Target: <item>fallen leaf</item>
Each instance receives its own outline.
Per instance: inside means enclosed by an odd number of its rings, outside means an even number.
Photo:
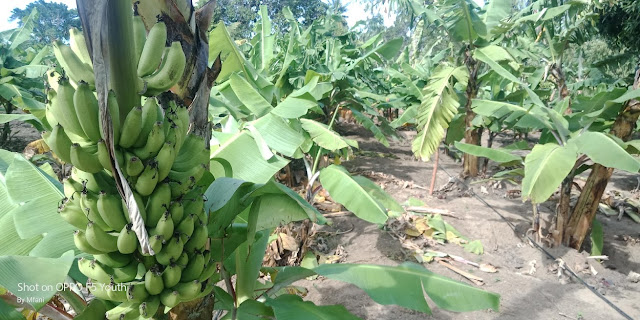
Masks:
[[[289,251],[297,251],[299,247],[299,246],[295,238],[291,237],[291,236],[284,233],[279,233],[278,235],[282,243],[282,248]]]
[[[494,266],[490,264],[483,263],[479,265],[479,270],[484,272],[493,273],[497,272],[497,268]]]

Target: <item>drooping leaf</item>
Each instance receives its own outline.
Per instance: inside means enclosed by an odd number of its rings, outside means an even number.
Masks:
[[[335,151],[352,146],[357,147],[357,142],[353,140],[346,139],[340,136],[339,134],[332,130],[326,125],[313,120],[302,118],[304,119],[300,119],[303,128],[310,134],[313,141],[323,148],[331,151]]]
[[[81,313],[74,317],[75,320],[88,320],[99,319],[103,317],[108,309],[103,301],[99,299],[93,299]]]
[[[619,145],[605,134],[600,132],[593,132],[589,131],[583,133],[575,138],[571,139],[569,143],[574,143],[577,147],[578,152],[586,154],[591,160],[604,166],[623,170],[634,173],[640,171],[640,162],[626,151]]]
[[[499,310],[499,295],[478,289],[473,287],[433,273],[419,265],[410,262],[406,262],[397,267],[359,264],[323,264],[313,270],[320,275],[353,284],[361,288],[376,302],[385,305],[394,304],[410,309],[430,313],[430,309],[425,298],[424,293],[439,307],[448,310],[458,312],[487,309]],[[413,297],[408,300],[407,296]]]
[[[270,103],[248,82],[242,77],[235,73],[230,76],[230,85],[237,97],[252,113],[257,118],[262,117],[273,109]]]
[[[353,176],[352,178],[366,191],[377,201],[385,207],[388,211],[392,211],[398,213],[404,212],[404,208],[390,195],[374,182],[367,178],[363,176]]]
[[[21,256],[0,256],[0,286],[5,288],[18,297],[26,301],[31,301],[31,305],[37,310],[44,306],[57,291],[57,285],[64,281],[74,259],[74,255],[73,251],[69,251],[58,258],[48,258]],[[27,286],[34,290],[26,290]]]
[[[232,168],[233,178],[259,183],[264,183],[270,179],[274,174],[287,165],[289,161],[277,155],[268,160],[263,159],[257,144],[247,131],[243,131],[236,134],[231,138],[227,140],[215,150],[212,150],[211,159],[215,158],[222,159],[230,164]],[[225,169],[216,161],[211,161],[211,173],[217,178],[225,176]]]
[[[494,28],[500,25],[500,21],[506,18],[510,15],[512,8],[513,0],[493,0],[488,2],[484,8],[486,12],[483,19],[486,26],[488,32],[491,33]]]
[[[451,82],[451,78],[456,77],[464,77],[456,74],[465,74],[467,70],[462,67],[454,68],[447,65],[436,70],[430,78],[429,83],[425,88],[424,96],[418,109],[417,124],[418,134],[412,144],[412,151],[416,156],[424,161],[428,161],[431,156],[437,149],[445,134],[445,130],[457,112],[459,104]]]
[[[216,80],[219,84],[220,83],[228,79],[233,72],[244,71],[244,75],[253,74],[246,68],[249,64],[244,57],[233,40],[231,38],[224,24],[224,22],[220,21],[209,34],[209,42],[216,45],[209,45],[209,62],[210,66],[219,56],[222,62],[222,68]]]
[[[357,110],[350,108],[354,117],[357,121],[359,123],[373,133],[375,138],[385,146],[389,148],[389,143],[387,138],[381,130],[373,121],[373,120]]]
[[[320,176],[320,180],[323,186],[329,193],[333,200],[343,205],[361,219],[374,223],[381,224],[386,222],[387,218],[386,209],[355,180],[350,175],[343,167],[336,165],[332,165],[321,170]]]
[[[489,159],[498,163],[503,163],[515,161],[521,161],[522,158],[500,149],[495,149],[474,145],[464,143],[455,141],[454,144],[456,148],[463,152],[474,155],[480,157],[485,157]]]
[[[277,320],[356,320],[361,319],[351,314],[343,305],[323,306],[316,306],[313,302],[307,301],[303,301],[300,296],[287,294],[267,301],[267,305],[271,306],[275,315]]]
[[[298,118],[306,114],[308,111],[310,109],[317,106],[317,101],[315,97],[309,92],[294,92],[286,98],[275,107],[272,112],[274,114],[280,116],[284,118]]]
[[[295,130],[281,118],[272,114],[268,114],[253,122],[253,126],[259,131],[263,139],[270,147],[286,156],[293,157],[297,149],[301,146],[304,141],[304,138],[300,132]]]
[[[530,153],[525,157],[525,174],[522,183],[522,195],[523,199],[530,199],[534,203],[541,203],[547,200],[556,190],[564,178],[569,174],[577,159],[577,149],[575,145],[569,144],[562,146],[552,143],[548,143],[543,145],[536,145]]]

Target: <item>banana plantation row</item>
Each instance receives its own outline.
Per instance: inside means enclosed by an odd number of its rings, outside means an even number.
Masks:
[[[286,8],[281,12],[288,23],[286,32],[274,33],[266,6],[261,6],[253,38],[234,42],[223,22],[210,26],[215,3],[208,2],[196,10],[189,1],[77,1],[83,31],[71,29],[69,42],[58,41],[38,52],[27,46],[37,11],[6,39],[0,95],[5,109],[2,121],[24,120],[42,132],[44,145],[54,153],[55,163],[36,166],[20,155],[1,149],[0,220],[0,313],[22,320],[31,311],[55,319],[143,319],[168,317],[210,319],[213,312],[221,312],[225,319],[269,318],[306,319],[305,309],[332,319],[358,319],[342,306],[318,306],[288,292],[288,287],[297,280],[317,275],[358,285],[376,302],[430,313],[424,292],[438,307],[453,311],[498,309],[500,296],[434,274],[412,262],[393,267],[361,264],[319,264],[309,247],[297,260],[305,266],[263,267],[262,260],[274,227],[302,220],[306,228],[328,222],[312,203],[323,187],[334,200],[365,221],[381,225],[404,209],[370,179],[352,175],[339,164],[320,165],[322,159],[349,159],[358,143],[335,132],[338,115],[345,109],[386,147],[401,127],[418,130],[411,147],[416,157],[427,162],[443,146],[450,154],[463,156],[462,177],[471,178],[487,173],[487,158],[503,169],[493,177],[522,182],[522,197],[536,207],[560,188],[558,211],[550,233],[554,243],[580,249],[589,232],[602,194],[614,169],[637,173],[640,142],[632,139],[640,111],[640,74],[611,78],[596,68],[626,67],[618,62],[603,62],[586,71],[574,72],[576,51],[593,38],[596,4],[585,1],[556,5],[541,1],[518,5],[509,0],[493,0],[480,8],[473,1],[449,0],[428,5],[414,2],[391,1],[393,9],[416,18],[407,46],[402,38],[385,41],[382,33],[364,40],[356,29],[349,30],[340,12],[329,10],[325,16],[305,26]],[[276,181],[273,176],[295,163],[305,167],[306,177],[303,195]],[[540,136],[533,147],[525,140],[500,148],[492,148],[493,139],[506,131]],[[575,206],[569,203],[574,177],[591,170]],[[82,284],[90,292],[73,289],[57,291],[55,284],[65,282]],[[19,289],[24,283],[51,289],[28,293]],[[60,297],[69,304],[65,309],[51,302]],[[482,146],[482,133],[489,133],[488,145]],[[255,281],[262,275],[270,275],[266,284]],[[533,223],[534,233],[540,236],[539,223]],[[10,114],[16,108],[28,113]]]

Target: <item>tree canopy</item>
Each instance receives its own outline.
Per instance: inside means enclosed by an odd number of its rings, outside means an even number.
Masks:
[[[57,39],[65,39],[69,38],[69,29],[73,27],[80,29],[81,27],[77,11],[74,9],[69,9],[64,3],[46,2],[43,0],[38,0],[28,4],[25,9],[14,8],[11,13],[9,21],[17,20],[20,27],[23,25],[23,19],[29,16],[34,8],[40,13],[35,22],[35,26],[33,32],[33,40],[38,43],[43,44],[48,44]]]

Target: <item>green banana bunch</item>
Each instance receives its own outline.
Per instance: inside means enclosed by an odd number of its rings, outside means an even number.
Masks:
[[[197,185],[207,169],[209,154],[206,143],[201,137],[189,133],[190,118],[188,109],[169,99],[156,99],[157,95],[170,89],[180,80],[185,69],[186,61],[180,41],[168,45],[166,25],[162,22],[155,23],[147,35],[140,16],[134,18],[134,47],[136,54],[138,79],[145,85],[138,104],[126,113],[122,113],[114,91],[108,91],[107,110],[112,120],[115,162],[120,166],[137,202],[154,254],[143,253],[132,225],[127,207],[115,184],[111,155],[100,116],[91,60],[82,32],[71,30],[70,46],[60,43],[54,43],[54,53],[64,71],[62,76],[48,71],[50,87],[45,115],[51,131],[43,134],[44,140],[60,160],[72,164],[71,176],[63,182],[65,197],[58,210],[61,217],[75,228],[74,243],[79,251],[94,256],[78,260],[78,269],[89,278],[90,291],[97,298],[111,302],[106,319],[150,319],[159,310],[209,294],[218,280],[217,267],[208,249],[208,216],[204,209],[203,188]]]

